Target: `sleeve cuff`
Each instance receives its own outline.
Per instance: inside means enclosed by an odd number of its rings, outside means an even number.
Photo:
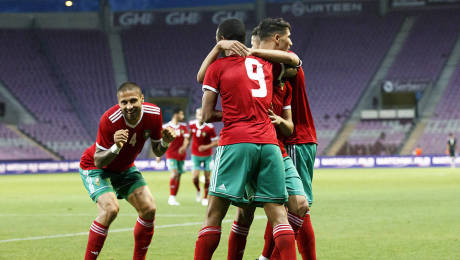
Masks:
[[[300,59],[299,58],[300,62],[299,65],[296,66],[296,68],[298,68],[302,66],[303,64],[302,60]]]
[[[212,87],[207,85],[203,85],[202,88],[203,93],[205,90],[209,90],[216,93],[219,93],[218,90]]]
[[[190,138],[190,134],[184,134],[184,137],[188,138],[189,136]]]
[[[215,137],[210,139],[212,140],[210,141],[215,141],[219,139],[219,137]]]
[[[161,139],[155,140],[151,139],[151,142],[157,143],[161,141]]]
[[[285,106],[284,105],[283,110],[287,110],[291,109],[291,105],[287,105],[289,106]]]

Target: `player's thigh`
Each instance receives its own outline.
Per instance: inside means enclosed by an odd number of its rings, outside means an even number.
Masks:
[[[116,194],[113,192],[107,192],[105,193],[100,195],[97,200],[97,204],[99,211],[106,212],[110,212],[115,213],[113,212],[118,212],[119,208],[119,203]]]
[[[226,199],[226,198],[210,195],[208,198],[208,205],[205,222],[204,225],[207,226],[220,226],[222,225],[222,221],[226,214],[230,205],[230,200]]]
[[[95,202],[97,202],[99,197],[104,194],[110,192],[114,193],[115,192],[111,183],[109,177],[106,176],[106,172],[104,170],[100,169],[88,170],[84,170],[80,168],[79,171],[83,184],[89,195],[91,199]]]
[[[141,186],[135,189],[128,195],[127,199],[130,204],[139,212],[154,211],[156,210],[156,206],[155,203],[154,198],[148,186]]]
[[[170,172],[176,171],[177,173],[178,165],[178,161],[175,159],[168,158],[166,161],[167,167]]]
[[[138,188],[147,185],[142,175],[137,167],[133,166],[125,171],[117,174],[113,174],[111,177],[111,182],[114,189],[119,199],[127,199],[131,193]]]
[[[204,171],[209,171],[207,172],[211,171],[212,167],[212,156],[205,156],[207,157],[203,157],[203,165]]]
[[[285,177],[286,189],[289,196],[296,195],[302,196],[306,197],[302,181],[296,169],[292,160],[289,156],[283,158],[285,174]]]
[[[177,172],[179,175],[185,173],[185,161],[183,160],[179,161],[177,161]]]
[[[256,182],[255,192],[250,199],[255,202],[266,203],[277,203],[282,204],[286,201],[287,197],[285,181],[284,165],[281,153],[279,147],[273,144],[265,144],[261,145],[262,149],[260,154],[259,171]]]
[[[256,208],[255,206],[244,206],[242,207],[237,207],[237,211],[235,220],[241,228],[247,227],[246,231],[250,230],[249,229],[249,227],[252,223],[254,217],[254,213]]]
[[[236,203],[243,203],[248,200],[244,198],[246,191],[245,187],[248,180],[248,173],[253,172],[254,164],[258,160],[260,148],[258,145],[249,143],[240,143],[231,145],[219,146],[216,151],[215,167],[211,175],[209,191],[210,195],[226,198]]]
[[[202,162],[201,158],[202,157],[193,155],[191,156],[192,164],[192,170],[195,171],[199,171],[201,170],[201,166]]]
[[[313,175],[314,163],[316,155],[316,144],[302,144],[289,146],[288,149],[295,166],[302,181],[305,193],[311,206],[313,199],[312,185]]]

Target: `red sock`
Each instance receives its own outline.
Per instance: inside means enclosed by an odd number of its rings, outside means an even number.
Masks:
[[[85,256],[85,260],[92,260],[97,258],[104,244],[105,240],[107,236],[108,227],[106,227],[99,223],[95,221],[94,221],[91,226],[90,228],[88,241]]]
[[[180,177],[175,180],[175,185],[174,196],[176,196],[178,192],[180,183]]]
[[[297,234],[298,231],[301,227],[303,223],[303,218],[298,216],[295,214],[288,212],[287,214],[289,223],[291,226],[295,234]]]
[[[315,237],[312,225],[311,223],[310,214],[311,213],[307,212],[303,219],[303,223],[300,230],[298,232],[296,236],[298,249],[304,260],[316,260]]]
[[[243,256],[247,239],[247,236],[249,231],[249,227],[245,227],[240,225],[235,221],[234,221],[230,235],[228,245],[228,255],[227,259],[230,260],[239,260],[243,259]]]
[[[273,235],[276,249],[274,253],[278,250],[280,258],[274,258],[273,254],[271,259],[292,260],[297,260],[296,256],[295,239],[294,232],[289,224],[277,224],[273,229]]]
[[[208,195],[209,187],[210,183],[209,179],[205,179],[204,190],[204,198],[206,199]]]
[[[197,191],[200,191],[199,182],[199,178],[198,177],[194,177],[193,180],[193,182],[195,186]]]
[[[170,194],[171,196],[175,196],[176,182],[175,178],[171,177],[173,178],[170,178]]]
[[[263,251],[262,252],[262,256],[267,257],[265,258],[270,258],[272,253],[275,246],[275,244],[273,238],[273,229],[269,221],[267,221],[264,237],[265,242]]]
[[[135,244],[134,251],[133,260],[144,260],[147,253],[148,248],[151,242],[154,232],[154,220],[145,220],[139,216],[135,225],[134,232],[134,238]]]
[[[221,226],[206,226],[200,230],[196,243],[194,260],[210,260],[219,243],[221,235]]]

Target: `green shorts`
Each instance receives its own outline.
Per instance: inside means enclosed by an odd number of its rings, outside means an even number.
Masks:
[[[212,156],[198,156],[192,155],[191,157],[193,165],[192,169],[195,170],[200,170],[203,168],[204,171],[210,171],[211,169]]]
[[[286,150],[290,157],[291,157],[299,175],[302,181],[305,193],[306,193],[309,204],[311,206],[313,202],[312,184],[314,164],[316,155],[316,151],[317,145],[313,143],[307,143],[309,144],[286,145]]]
[[[137,167],[134,166],[121,173],[116,172],[112,172],[102,169],[87,170],[79,169],[80,175],[84,185],[91,199],[95,202],[97,202],[98,197],[105,193],[110,192],[114,192],[117,196],[118,199],[127,199],[128,197],[136,188],[147,185],[143,177]]]
[[[284,166],[279,146],[272,144],[237,143],[218,147],[216,152],[215,165],[211,178],[209,193],[211,195],[224,198],[230,200],[234,205],[241,206],[253,204],[257,206],[261,206],[265,203],[274,203],[283,204],[287,199],[285,181]]]
[[[167,159],[167,166],[169,171],[171,171],[175,169],[177,169],[178,174],[186,173],[185,172],[184,165],[184,161],[179,161],[175,159]]]
[[[305,196],[306,198],[306,194],[304,190],[302,181],[296,169],[292,160],[289,156],[283,158],[285,171],[285,177],[286,187],[288,195],[296,195]]]

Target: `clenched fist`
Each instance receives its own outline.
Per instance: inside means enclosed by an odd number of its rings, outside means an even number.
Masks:
[[[176,137],[175,130],[169,127],[164,129],[163,128],[161,135],[162,133],[162,138],[164,142],[169,143],[171,143]]]
[[[114,141],[115,143],[118,147],[120,150],[123,146],[125,142],[126,143],[128,140],[129,130],[125,129],[121,129],[123,130],[119,130],[114,133]]]

